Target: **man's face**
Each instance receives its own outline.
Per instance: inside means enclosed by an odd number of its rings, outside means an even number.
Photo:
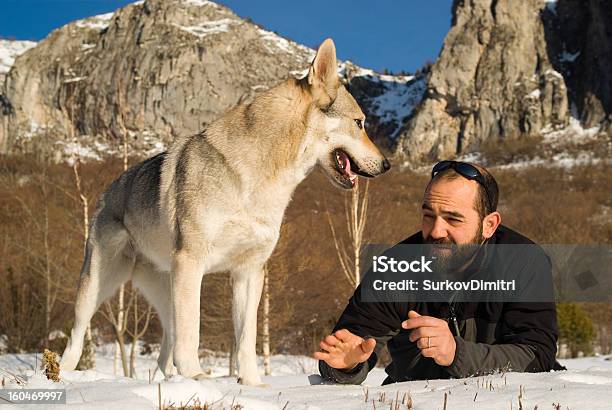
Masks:
[[[482,222],[475,206],[478,187],[477,182],[462,177],[458,177],[451,180],[442,178],[432,183],[425,193],[422,205],[422,232],[425,244],[436,244],[434,250],[439,258],[438,262],[448,268],[460,266],[474,254],[475,247],[462,245],[477,245],[483,242],[482,229]]]

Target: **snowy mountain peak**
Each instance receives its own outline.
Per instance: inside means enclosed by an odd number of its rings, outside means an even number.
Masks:
[[[15,58],[36,45],[38,43],[31,41],[7,40],[0,39],[0,75],[7,74],[14,63]]]

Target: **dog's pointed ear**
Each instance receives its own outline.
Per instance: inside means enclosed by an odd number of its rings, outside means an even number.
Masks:
[[[311,87],[312,94],[318,106],[323,108],[331,105],[336,98],[338,89],[340,84],[337,72],[337,68],[336,51],[334,43],[332,39],[328,38],[320,45],[308,73],[308,82]]]

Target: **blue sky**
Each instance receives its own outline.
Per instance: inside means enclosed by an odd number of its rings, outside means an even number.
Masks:
[[[336,43],[339,59],[349,59],[362,66],[378,70],[389,69],[395,72],[402,70],[413,72],[427,60],[435,60],[450,25],[452,0],[379,0],[375,1],[349,0],[316,0],[302,1],[280,0],[220,0],[241,17],[249,17],[254,21],[284,36],[309,46],[314,47],[327,37],[332,37]],[[51,30],[76,19],[111,11],[131,2],[123,0],[2,0],[2,10],[0,17],[0,37],[22,39],[39,40],[45,37]]]

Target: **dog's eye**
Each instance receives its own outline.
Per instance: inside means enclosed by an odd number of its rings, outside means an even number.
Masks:
[[[354,120],[357,125],[359,129],[363,129],[363,120],[359,119],[356,119]]]

